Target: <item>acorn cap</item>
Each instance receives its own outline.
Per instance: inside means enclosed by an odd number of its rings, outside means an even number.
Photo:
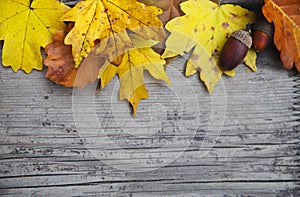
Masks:
[[[242,30],[236,30],[238,31],[234,31],[231,35],[231,37],[236,39],[237,40],[238,40],[243,43],[249,48],[252,46],[252,38],[249,33],[248,31]]]
[[[273,25],[266,20],[265,19],[261,19],[257,21],[253,27],[254,31],[257,30],[261,31],[265,33],[271,38],[272,38],[274,30],[274,29]]]

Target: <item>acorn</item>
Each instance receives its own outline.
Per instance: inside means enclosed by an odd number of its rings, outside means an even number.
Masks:
[[[225,44],[222,51],[220,62],[220,67],[224,70],[231,70],[238,66],[238,65],[242,63],[242,62],[246,56],[252,44],[252,38],[250,35],[249,28],[246,29],[248,30],[238,30],[233,32]]]
[[[272,39],[274,31],[274,28],[272,24],[270,23],[265,19],[259,19],[255,24],[253,28],[253,43],[252,47],[255,51],[259,52],[264,50],[268,45]]]

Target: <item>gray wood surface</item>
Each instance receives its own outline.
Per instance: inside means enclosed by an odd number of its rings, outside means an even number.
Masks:
[[[250,72],[243,66],[236,68],[236,76],[232,78],[224,76],[212,95],[208,94],[196,75],[187,79],[183,75],[185,58],[179,58],[169,66],[168,71],[173,85],[169,87],[146,76],[147,86],[151,98],[141,101],[138,110],[138,118],[131,118],[129,104],[117,100],[118,81],[114,79],[95,99],[95,103],[89,100],[91,96],[83,90],[67,88],[57,85],[45,78],[45,72],[32,71],[28,76],[21,71],[14,74],[9,68],[0,67],[0,195],[15,196],[292,196],[300,196],[299,185],[300,76],[294,71],[287,71],[282,68],[278,53],[272,44],[266,51],[259,54],[257,59],[258,71],[254,73]],[[247,5],[255,9],[261,1],[253,1],[252,5],[247,1],[230,1],[237,3]]]

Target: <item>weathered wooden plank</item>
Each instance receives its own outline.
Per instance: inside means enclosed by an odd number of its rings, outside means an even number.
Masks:
[[[168,187],[168,184],[160,184],[150,183],[146,184],[136,183],[121,183],[111,184],[107,183],[107,184],[93,184],[85,186],[79,186],[77,185],[68,187],[62,186],[58,186],[53,189],[52,190],[46,187],[32,189],[26,188],[25,189],[7,190],[8,191],[4,194],[17,196],[25,194],[26,195],[42,196],[46,194],[50,196],[57,196],[66,195],[66,191],[70,194],[78,194],[78,196],[95,196],[96,193],[98,197],[99,196],[144,196],[185,196],[189,197],[194,196],[220,196],[221,192],[225,196],[239,196],[240,192],[243,191],[244,196],[253,196],[255,190],[256,194],[255,196],[269,197],[277,195],[280,196],[291,196],[296,193],[282,191],[278,193],[270,191],[268,192],[265,191],[261,184],[249,183],[234,183],[220,184],[216,183],[212,185],[213,184],[197,184],[199,185],[198,189],[191,188],[193,184],[185,184],[183,188],[172,189],[171,192],[167,192],[161,189]],[[279,191],[280,189],[284,190],[286,187],[278,187],[278,184],[274,183],[268,183],[264,186],[271,188],[277,187]],[[256,188],[254,190],[249,189],[251,188]],[[236,188],[240,188],[237,191]],[[144,192],[139,192],[141,190]]]
[[[254,194],[264,196],[278,194],[282,191],[296,193],[296,188],[298,168],[297,157],[297,134],[293,128],[298,124],[292,110],[295,99],[294,88],[295,84],[294,79],[289,73],[280,68],[278,61],[259,59],[277,65],[273,69],[267,65],[259,69],[258,73],[244,73],[244,68],[239,69],[236,77],[224,79],[227,97],[226,118],[222,133],[218,137],[217,142],[205,157],[197,156],[201,150],[206,148],[202,144],[205,132],[199,130],[193,143],[182,156],[172,163],[153,172],[135,173],[124,172],[112,169],[101,162],[96,158],[85,148],[83,140],[78,135],[72,115],[71,91],[55,85],[44,79],[43,73],[35,72],[31,75],[15,74],[7,69],[1,68],[1,82],[3,86],[1,90],[1,129],[4,135],[1,139],[1,192],[9,194],[56,194],[76,191],[83,194],[87,192],[103,194],[114,193],[119,196],[120,190],[106,190],[105,184],[115,188],[124,187],[133,187],[137,182],[140,186],[134,190],[122,191],[128,194],[142,195],[149,185],[148,189],[153,195],[193,193],[198,194]],[[204,91],[195,77],[191,80],[193,86],[199,88],[202,95]],[[17,91],[20,78],[25,86]],[[123,135],[119,133],[115,133],[114,139]],[[109,106],[109,101],[101,104]],[[142,150],[143,145],[135,148]],[[268,51],[270,56],[274,52]],[[109,100],[108,96],[102,99]]]

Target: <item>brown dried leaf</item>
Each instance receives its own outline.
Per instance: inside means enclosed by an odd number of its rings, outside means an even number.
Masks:
[[[159,0],[161,1],[153,0],[140,0],[140,2],[144,3],[144,4],[158,7],[162,9],[163,11],[163,12],[160,16],[159,14],[159,19],[161,20],[163,24],[165,24],[170,20],[176,17],[180,16],[184,14],[181,10],[179,6],[179,4],[187,0]]]
[[[99,70],[104,63],[105,63],[107,58],[105,55],[103,57],[101,53],[99,54],[95,54],[95,51],[93,51],[85,58],[78,69],[77,77],[76,78],[74,84],[75,87],[84,88],[88,83],[92,83],[98,79]]]
[[[46,78],[47,78],[53,81],[58,84],[65,85],[63,86],[69,87],[73,86],[76,77],[77,71],[77,69],[75,69],[75,64],[73,60],[72,52],[72,48],[70,45],[66,45],[64,44],[64,40],[66,36],[66,33],[72,28],[73,24],[71,23],[70,23],[65,31],[64,30],[60,30],[53,34],[52,39],[53,37],[53,42],[45,47],[45,51],[48,56],[44,59],[44,63],[48,68],[46,74]]]
[[[280,55],[282,63],[286,69],[291,69],[294,65],[300,73],[300,0],[266,0],[262,10],[264,15],[269,22],[273,22],[275,27],[274,42],[277,48],[281,53]]]

